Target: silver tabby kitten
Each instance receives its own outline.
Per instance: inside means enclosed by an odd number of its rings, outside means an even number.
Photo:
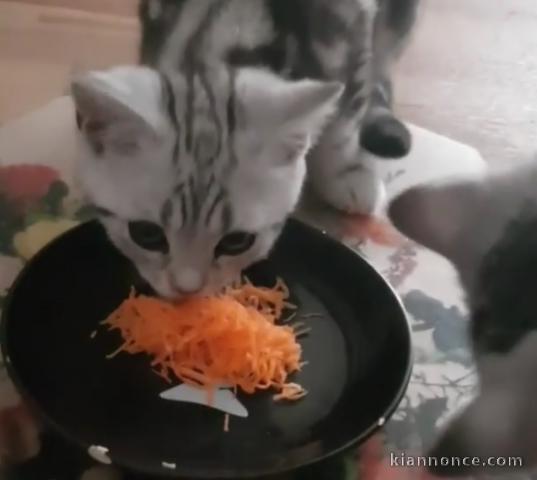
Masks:
[[[524,468],[537,467],[537,298],[537,159],[504,172],[493,172],[479,177],[454,179],[411,189],[393,201],[390,207],[390,216],[396,226],[409,237],[448,258],[458,270],[470,311],[470,330],[480,382],[479,393],[473,402],[449,425],[430,453],[436,457],[479,458],[481,462],[493,457],[522,457]],[[469,465],[438,468],[436,473],[462,475],[486,469],[481,463],[473,468]],[[493,470],[499,474],[502,470],[497,467]]]
[[[349,212],[371,213],[381,197],[383,186],[371,166],[364,163],[360,154],[362,148],[389,159],[405,155],[411,142],[407,129],[392,115],[389,67],[400,51],[415,18],[416,0],[142,0],[140,7],[142,34],[139,66],[122,66],[107,71],[91,72],[73,81],[72,90],[81,137],[80,179],[91,201],[97,206],[111,239],[162,296],[175,297],[217,288],[268,253],[298,201],[306,179],[323,199],[336,208]]]

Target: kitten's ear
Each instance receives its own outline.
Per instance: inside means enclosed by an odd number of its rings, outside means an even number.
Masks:
[[[482,201],[481,177],[456,179],[414,187],[404,192],[394,199],[389,205],[388,214],[395,227],[412,240],[454,261],[459,260],[459,254],[470,246],[465,244],[465,238],[460,236],[469,226]]]
[[[250,125],[265,132],[268,139],[279,143],[285,150],[285,159],[293,160],[304,154],[315,142],[325,126],[337,109],[338,101],[344,89],[343,85],[337,82],[326,82],[307,80],[293,82],[284,80],[267,72],[244,69],[238,79],[238,96],[242,107],[243,123],[246,127]]]
[[[159,75],[152,70],[144,67],[120,67],[106,71],[89,72],[74,79],[71,85],[71,93],[75,104],[78,127],[85,135],[94,152],[100,155],[106,149],[111,149],[116,152],[127,153],[138,146],[138,142],[145,136],[153,134],[158,129],[162,90]]]

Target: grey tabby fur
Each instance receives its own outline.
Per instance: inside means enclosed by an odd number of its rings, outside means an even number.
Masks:
[[[396,198],[390,206],[390,216],[396,226],[409,237],[448,258],[456,268],[465,291],[470,312],[470,331],[480,383],[478,395],[445,429],[430,453],[437,458],[444,457],[466,459],[466,465],[437,466],[435,472],[451,476],[488,471],[504,475],[506,468],[522,467],[529,470],[537,465],[537,315],[537,159],[511,169],[465,178],[456,178],[411,189]],[[487,466],[489,458],[506,462],[505,468]],[[475,466],[470,465],[474,457],[478,458]]]
[[[405,155],[411,145],[408,131],[391,113],[390,69],[403,47],[414,20],[417,0],[142,0],[139,9],[142,29],[139,66],[126,66],[79,76],[72,85],[80,133],[79,177],[90,200],[98,207],[111,239],[137,266],[140,271],[160,294],[175,297],[195,292],[214,290],[269,252],[286,219],[294,210],[306,180],[332,207],[349,212],[371,213],[382,199],[383,186],[372,165],[365,164],[362,148],[388,158]],[[253,243],[244,251],[220,255],[222,239]],[[141,248],[133,239],[133,228],[142,233],[154,248]]]

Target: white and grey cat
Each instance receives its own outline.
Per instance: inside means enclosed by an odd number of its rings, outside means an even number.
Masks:
[[[493,171],[482,176],[454,179],[411,189],[396,198],[389,208],[389,214],[396,227],[410,238],[448,258],[457,269],[465,291],[470,312],[470,331],[480,383],[477,397],[446,429],[430,453],[436,458],[451,457],[471,459],[475,457],[484,462],[493,457],[521,457],[525,468],[537,467],[537,322],[537,159],[506,171]],[[455,476],[487,469],[482,465],[465,468],[456,464],[438,468],[435,472]],[[493,471],[499,474],[503,470],[496,467]]]
[[[343,211],[370,213],[378,203],[384,189],[372,166],[364,163],[360,150],[366,149],[381,157],[394,158],[406,155],[410,146],[409,132],[391,111],[390,67],[400,53],[414,21],[418,0],[141,0],[140,9],[142,32],[139,66],[124,66],[83,75],[74,81],[72,87],[81,139],[80,180],[91,201],[95,204],[112,240],[162,296],[175,297],[219,287],[268,253],[298,201],[306,179],[315,191],[332,206]]]

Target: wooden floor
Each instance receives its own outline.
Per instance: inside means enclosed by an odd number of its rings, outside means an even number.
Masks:
[[[134,11],[136,4],[134,0],[26,0],[8,1],[0,0],[0,123],[34,109],[48,100],[64,93],[73,72],[93,68],[98,68],[120,63],[134,62],[136,58],[137,26]]]
[[[423,0],[424,8],[412,45],[403,60],[398,73],[398,100],[400,110],[406,118],[426,127],[476,146],[487,160],[497,163],[516,160],[537,149],[537,0]]]
[[[501,163],[515,160],[536,147],[537,139],[537,0],[422,0],[423,7],[414,38],[399,67],[397,74],[397,107],[403,117],[420,125],[475,145],[488,160]],[[0,0],[0,124],[35,108],[52,98],[65,92],[69,77],[76,71],[135,61],[138,34],[135,16],[136,0]]]

